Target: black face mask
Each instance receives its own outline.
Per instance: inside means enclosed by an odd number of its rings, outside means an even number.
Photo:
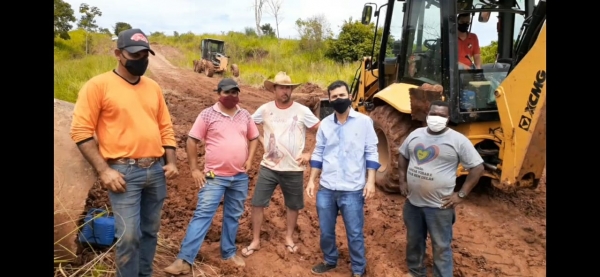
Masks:
[[[351,100],[348,98],[338,98],[330,103],[334,110],[339,113],[343,113],[347,110],[351,103]]]
[[[469,27],[469,23],[461,23],[463,24],[458,24],[458,31],[465,33],[468,31]]]
[[[149,61],[148,57],[142,59],[136,60],[130,60],[126,58],[126,57],[122,55],[127,61],[126,62],[124,66],[129,73],[135,76],[140,76],[144,75],[144,74],[147,69],[149,62]]]

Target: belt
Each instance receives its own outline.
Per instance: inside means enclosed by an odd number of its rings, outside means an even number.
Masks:
[[[140,158],[136,159],[126,158],[119,158],[117,159],[108,159],[107,162],[109,164],[133,165],[137,165],[142,168],[147,168],[151,166],[161,158]]]

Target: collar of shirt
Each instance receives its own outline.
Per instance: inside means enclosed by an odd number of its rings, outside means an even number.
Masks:
[[[218,102],[211,107],[214,109],[214,110],[225,116],[230,117],[235,117],[241,109],[239,105],[236,105],[236,111],[233,116],[231,116],[221,110]]]
[[[352,118],[356,117],[357,112],[351,107],[349,109],[350,111],[348,115],[348,119],[349,118],[353,117]],[[334,114],[333,119],[334,123],[338,124],[337,114]]]

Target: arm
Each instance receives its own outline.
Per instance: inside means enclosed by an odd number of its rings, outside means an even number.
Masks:
[[[248,130],[247,137],[249,141],[249,153],[248,160],[250,160],[254,157],[260,136],[258,129],[254,121],[250,120],[248,122]]]
[[[320,121],[312,112],[308,107],[304,107],[304,115],[303,119],[305,127],[309,130],[318,130],[318,129],[320,125]],[[309,153],[313,151],[314,149],[314,145],[312,146],[305,144],[305,148],[303,149],[303,153]]]
[[[203,113],[200,113],[193,125],[189,133],[188,132],[188,137],[186,143],[186,148],[187,156],[190,168],[190,172],[195,170],[198,169],[197,155],[197,151],[198,141],[205,139],[207,130],[207,126],[205,120],[204,122]]]
[[[372,119],[368,118],[369,119],[365,121],[368,123],[365,127],[366,133],[366,141],[364,150],[365,154],[366,164],[367,169],[373,171],[373,174],[381,166],[379,162],[378,149],[377,144],[378,146],[378,139],[374,128]]]
[[[467,170],[468,168],[469,173],[462,187],[461,191],[467,195],[475,187],[478,182],[484,171],[483,160],[475,148],[469,140],[466,137],[461,140],[459,147],[459,155],[460,161]]]
[[[186,151],[188,159],[189,166],[191,171],[198,169],[197,152],[198,142],[199,140],[194,138],[190,136],[189,135],[186,141]]]
[[[158,123],[161,136],[162,145],[165,149],[166,155],[166,164],[176,164],[176,144],[174,132],[172,123],[169,111],[161,89],[159,86],[158,90],[159,102],[159,106],[157,118]]]
[[[474,42],[473,49],[475,65],[477,69],[481,69],[482,65],[482,60],[480,48],[479,44],[478,37],[475,37]]]
[[[314,182],[317,176],[321,173],[323,160],[323,156],[325,145],[326,139],[323,132],[322,128],[317,129],[316,141],[315,146],[312,154],[310,162],[311,170],[309,182]]]
[[[263,104],[251,115],[252,121],[254,121],[255,124],[258,125],[263,123],[263,118],[262,116],[264,108],[264,104]],[[259,132],[258,141],[259,142],[264,146],[264,141],[263,137]]]
[[[410,156],[409,147],[409,143],[412,139],[412,135],[410,133],[409,135],[403,142],[399,148],[398,171],[399,169],[399,180],[402,181],[406,182],[407,180],[407,172]]]
[[[92,166],[98,172],[102,172],[109,168],[105,160],[100,154],[96,140],[94,139],[94,135],[100,114],[103,94],[96,84],[89,81],[80,89],[74,109],[70,132],[72,140],[77,144],[78,148],[84,157]]]

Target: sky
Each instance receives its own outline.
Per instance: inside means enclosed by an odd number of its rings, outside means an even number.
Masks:
[[[77,20],[81,16],[78,11],[80,4],[85,3],[99,8],[103,14],[97,20],[97,24],[112,31],[116,22],[127,22],[134,28],[140,28],[147,34],[158,31],[170,35],[175,31],[182,34],[190,31],[196,34],[210,33],[217,34],[230,31],[243,31],[245,27],[254,27],[255,23],[253,8],[254,0],[139,0],[65,0],[74,9]],[[299,18],[305,19],[309,17],[321,14],[325,16],[334,34],[338,34],[344,21],[350,18],[360,20],[362,9],[367,0],[283,0],[280,11],[282,19],[279,28],[280,38],[299,38],[294,22]],[[487,23],[480,23],[475,20],[471,31],[479,36],[480,46],[489,45],[492,40],[496,40],[496,17],[492,15]],[[275,18],[265,12],[262,17],[261,24],[268,23],[275,28]],[[373,1],[379,4],[385,4],[385,0]]]

